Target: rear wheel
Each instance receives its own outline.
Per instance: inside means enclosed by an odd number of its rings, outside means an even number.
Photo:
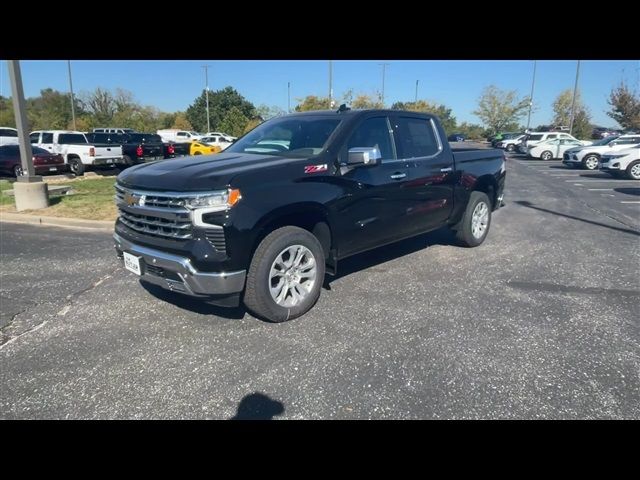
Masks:
[[[633,180],[640,180],[640,161],[636,161],[631,163],[628,167],[626,171],[628,178],[632,179]]]
[[[553,156],[552,152],[548,151],[543,151],[540,158],[545,161],[548,161],[552,159],[553,157]]]
[[[508,144],[506,148],[507,152],[514,152],[515,150],[515,145],[513,144]]]
[[[77,176],[81,176],[83,175],[85,171],[85,167],[84,165],[79,158],[73,157],[75,158],[70,158],[68,161],[71,172]]]
[[[21,166],[20,165],[16,165],[13,169],[14,176],[17,178],[18,177],[22,175],[23,175],[23,170]]]
[[[318,300],[325,273],[325,261],[323,249],[317,238],[308,231],[298,227],[288,226],[277,229],[265,237],[256,250],[252,259],[247,278],[244,302],[248,309],[258,316],[273,322],[282,322],[296,318],[309,311]]]
[[[474,247],[479,245],[484,242],[489,231],[491,220],[491,210],[492,204],[488,197],[484,192],[475,191],[471,193],[468,204],[462,219],[454,228],[456,231],[456,237],[461,244],[466,247]]]
[[[583,159],[582,163],[583,167],[588,170],[596,170],[598,166],[599,162],[599,160],[598,156],[594,155],[588,155]]]

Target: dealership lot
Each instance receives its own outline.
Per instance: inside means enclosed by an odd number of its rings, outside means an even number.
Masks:
[[[283,324],[264,324],[241,309],[226,310],[141,286],[135,276],[124,271],[115,258],[109,234],[1,223],[0,291],[3,334],[0,350],[0,418],[469,418],[640,418],[640,203],[639,182],[613,179],[602,173],[566,169],[558,162],[532,161],[516,155],[509,157],[505,207],[495,214],[487,242],[477,249],[453,247],[450,233],[437,231],[340,262],[338,278],[330,278],[316,307],[302,318]]]

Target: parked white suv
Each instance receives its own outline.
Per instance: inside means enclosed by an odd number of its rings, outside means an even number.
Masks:
[[[0,145],[18,144],[18,134],[16,128],[6,127],[0,127]]]
[[[524,134],[513,138],[502,140],[496,144],[496,148],[504,149],[509,152],[514,152],[517,148],[520,142],[523,141],[526,135]]]
[[[205,136],[200,139],[200,142],[206,143],[210,145],[219,146],[223,150],[225,149],[233,143],[233,140],[230,140],[229,137],[214,135],[210,136]]]
[[[163,141],[168,142],[174,142],[176,143],[198,141],[204,136],[199,133],[194,131],[190,131],[175,129],[163,129],[156,132],[161,137]]]
[[[635,180],[640,180],[640,143],[633,147],[609,153],[603,154],[601,158],[600,169],[605,172],[617,177],[625,177]]]
[[[531,132],[525,137],[521,141],[518,148],[519,152],[527,155],[529,147],[538,143],[559,138],[562,139],[577,140],[572,136],[566,133],[554,132]]]
[[[121,145],[93,145],[89,143],[86,137],[82,132],[76,131],[54,130],[44,130],[30,133],[30,143],[55,154],[61,154],[72,172],[78,176],[83,175],[85,170],[85,166],[111,165],[124,164]]]
[[[567,150],[564,154],[562,163],[571,167],[581,167],[590,170],[594,170],[598,168],[598,164],[602,156],[611,152],[627,149],[636,144],[640,143],[640,135],[625,135],[617,137],[608,136],[586,147],[578,147]]]

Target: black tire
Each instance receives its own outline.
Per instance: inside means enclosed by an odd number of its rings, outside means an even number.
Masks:
[[[583,159],[582,164],[582,168],[593,171],[598,169],[599,159],[598,155],[590,154]]]
[[[552,152],[548,151],[544,151],[540,156],[541,160],[548,161],[553,159],[553,155]]]
[[[273,231],[263,239],[254,253],[247,277],[244,299],[245,306],[258,317],[277,323],[294,319],[304,314],[314,306],[319,297],[325,274],[325,258],[322,246],[316,237],[308,231],[298,227],[286,226]],[[286,248],[295,245],[301,245],[307,248],[314,257],[316,272],[315,282],[305,298],[297,305],[288,308],[278,304],[271,294],[269,290],[271,280],[269,276],[272,266],[278,257]]]
[[[75,157],[68,159],[68,161],[69,167],[71,172],[77,176],[81,176],[84,175],[85,170],[85,166],[84,165],[79,158]]]
[[[515,145],[513,144],[508,144],[506,148],[507,152],[511,152],[511,153],[515,151]]]
[[[635,161],[631,163],[630,163],[626,170],[626,175],[629,179],[636,180],[640,180],[640,161]]]
[[[467,207],[461,221],[453,228],[456,232],[456,238],[461,245],[467,247],[476,247],[483,243],[490,229],[491,219],[492,204],[488,197],[484,192],[475,191],[471,193]],[[483,202],[487,210],[488,216],[484,230],[481,236],[477,237],[473,234],[472,227],[472,221],[474,212],[477,206]]]
[[[14,176],[17,178],[22,175],[23,171],[21,165],[16,165],[15,167],[14,165],[13,172]]]

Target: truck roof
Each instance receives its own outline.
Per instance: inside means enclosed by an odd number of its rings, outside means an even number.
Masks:
[[[37,130],[30,133],[41,133],[39,132],[48,133],[55,133],[74,134],[83,134],[85,133],[80,131],[62,130]]]

